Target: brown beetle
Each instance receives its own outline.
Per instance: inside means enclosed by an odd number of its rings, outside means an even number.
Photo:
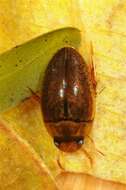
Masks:
[[[67,152],[71,152],[75,151],[81,147],[84,141],[84,137],[88,132],[92,124],[94,117],[95,100],[94,93],[95,89],[94,87],[94,83],[92,75],[92,70],[89,70],[89,68],[82,57],[74,48],[68,47],[64,47],[57,52],[53,57],[49,63],[45,72],[43,83],[41,104],[43,113],[43,117],[46,127],[48,131],[54,139],[55,145],[61,150]]]

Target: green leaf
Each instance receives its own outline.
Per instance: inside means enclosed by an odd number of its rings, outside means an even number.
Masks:
[[[62,47],[67,46],[72,46],[78,48],[80,44],[81,39],[79,30],[75,28],[72,28],[68,27],[70,28],[65,28],[54,31],[47,34],[45,34],[24,44],[20,46],[18,46],[7,52],[1,55],[0,56],[0,112],[2,112],[16,105],[23,100],[31,95],[31,93],[29,89],[30,88],[36,92],[37,91],[41,88],[42,82],[43,74],[48,63],[51,58],[56,51]]]

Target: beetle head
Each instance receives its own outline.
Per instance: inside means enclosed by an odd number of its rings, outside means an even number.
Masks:
[[[76,137],[70,136],[72,137],[68,136],[63,136],[65,137],[54,137],[54,143],[56,146],[57,147],[61,150],[65,152],[74,152],[80,148],[82,147],[80,146],[82,146],[84,142],[84,138],[81,136],[78,137],[74,136]]]
[[[53,138],[54,139],[54,143],[56,146],[56,147],[65,152],[74,152],[79,149],[83,145],[84,141],[84,137],[89,133],[91,126],[92,125],[83,122],[65,121],[60,121],[55,123],[53,122],[46,123],[46,128],[47,126],[48,131]]]

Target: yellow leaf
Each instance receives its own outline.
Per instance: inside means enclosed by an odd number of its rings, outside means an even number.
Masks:
[[[90,135],[94,142],[87,138],[83,147],[89,153],[93,160],[93,167],[91,167],[88,157],[84,154],[82,150],[73,154],[67,154],[60,152],[55,148],[42,123],[39,105],[32,100],[32,99],[7,113],[3,115],[4,120],[9,123],[9,126],[20,136],[33,146],[35,150],[50,168],[54,175],[58,174],[63,169],[66,171],[82,172],[89,173],[96,176],[107,179],[126,183],[126,140],[125,135],[126,131],[125,118],[126,97],[125,84],[126,83],[125,74],[126,36],[126,2],[117,0],[107,0],[97,1],[81,0],[77,1],[73,0],[68,1],[48,0],[49,1],[40,0],[33,1],[23,0],[21,4],[18,0],[13,4],[11,0],[9,4],[7,0],[0,4],[3,16],[0,19],[0,36],[1,52],[30,39],[40,34],[42,34],[58,28],[71,26],[80,29],[82,36],[82,41],[79,50],[84,55],[85,47],[85,43],[83,44],[85,40],[85,30],[86,32],[86,39],[93,42],[93,51],[94,49],[93,61],[96,68],[96,78],[98,82],[97,88],[96,111],[95,119],[92,131]],[[44,131],[44,144],[42,141],[43,137],[40,131]],[[30,106],[30,111],[21,111]],[[41,156],[46,154],[46,158]],[[30,120],[30,115],[33,118]],[[59,161],[57,164],[57,157]],[[39,129],[38,132],[35,130]],[[34,107],[34,102],[36,106]]]
[[[0,175],[0,189],[2,190],[7,189],[5,190],[18,189],[31,190],[34,186],[34,189],[38,190],[42,189],[55,190],[57,189],[56,185],[53,180],[48,169],[46,167],[42,161],[36,153],[33,148],[29,146],[27,142],[21,138],[11,129],[7,127],[5,123],[0,123]]]
[[[16,1],[10,0],[5,0],[1,2],[0,3],[0,8],[1,12],[0,21],[0,52],[2,52],[13,47],[31,39],[32,38],[37,36],[60,28],[69,27],[74,27],[78,28],[80,24],[79,17],[80,12],[78,12],[78,8],[76,7],[77,3],[76,0],[65,0],[61,1],[57,0],[46,0],[48,1],[42,0],[35,0],[37,1],[31,0],[32,1],[26,0],[21,0],[23,1],[15,0]]]

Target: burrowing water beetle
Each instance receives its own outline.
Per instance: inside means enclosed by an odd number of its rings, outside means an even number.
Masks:
[[[67,152],[71,152],[75,151],[82,146],[86,134],[90,128],[92,124],[94,117],[94,105],[95,101],[94,94],[94,87],[92,79],[92,72],[87,65],[82,57],[78,52],[78,51],[71,47],[64,47],[57,52],[52,58],[47,67],[43,81],[42,94],[41,104],[43,113],[43,117],[45,124],[46,128],[53,138],[56,146],[61,150]]]

